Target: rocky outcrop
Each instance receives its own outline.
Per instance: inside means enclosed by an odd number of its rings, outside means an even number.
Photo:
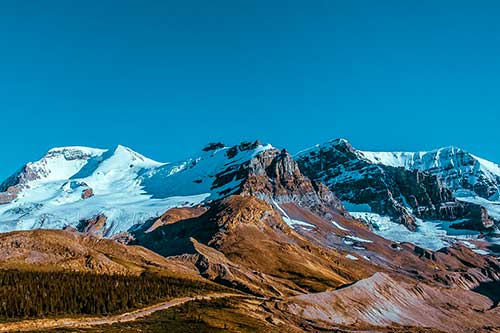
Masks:
[[[326,214],[330,208],[348,215],[339,199],[323,184],[311,180],[302,173],[293,158],[285,149],[281,150],[273,149],[264,150],[257,154],[247,162],[227,169],[219,173],[212,187],[224,187],[228,182],[241,181],[239,188],[232,193],[257,197],[269,203],[281,203],[294,202],[301,206],[306,207],[319,214]],[[257,148],[261,143],[257,141],[253,143],[246,143],[229,149],[227,153],[234,157],[238,152]]]
[[[397,167],[403,167],[410,170],[417,170],[424,171],[436,176],[441,180],[453,191],[465,190],[474,192],[477,195],[486,199],[497,200],[499,195],[500,181],[500,167],[496,164],[478,157],[462,149],[455,147],[446,147],[426,152],[365,152],[359,151],[364,157],[372,163],[392,166]]]
[[[81,166],[85,165],[90,158],[104,152],[102,150],[79,147],[64,147],[62,148],[54,148],[47,152],[43,158],[38,161],[28,163],[0,184],[0,192],[4,192],[8,190],[9,187],[15,186],[21,188],[31,181],[47,178],[53,174],[50,165],[61,163],[60,161],[65,161],[69,165],[77,165]],[[72,167],[67,169],[71,173]],[[66,176],[70,177],[74,174],[69,174]],[[62,176],[64,175],[56,175],[56,177]]]
[[[65,147],[63,148],[55,148],[46,153],[44,157],[38,161],[28,163],[19,170],[5,180],[0,185],[0,204],[6,204],[11,202],[16,199],[19,193],[25,189],[30,187],[30,182],[41,180],[48,178],[69,177],[73,176],[73,169],[75,173],[78,165],[81,167],[86,164],[88,160],[97,155],[102,153],[103,151],[95,149],[91,149],[80,147]],[[62,162],[70,166],[64,171],[62,175],[54,175],[52,168],[55,164],[61,166]],[[82,199],[92,196],[91,190],[84,193],[82,191]],[[68,174],[64,175],[65,172],[69,172]]]
[[[440,178],[427,172],[372,163],[364,157],[362,153],[356,150],[346,140],[334,140],[328,144],[302,153],[297,156],[297,161],[303,173],[312,179],[323,182],[342,200],[355,204],[368,204],[372,211],[382,215],[392,216],[393,220],[404,225],[411,230],[416,230],[415,218],[431,219],[453,221],[459,219],[468,219],[467,225],[473,225],[475,229],[490,225],[486,215],[478,213],[479,206],[462,202],[456,200],[453,193]]]
[[[16,199],[20,191],[20,188],[15,186],[9,186],[5,191],[0,193],[0,204],[6,204],[11,202]]]
[[[471,204],[464,204],[467,208],[467,214],[465,215],[466,219],[461,222],[452,224],[451,227],[458,229],[467,229],[479,231],[484,231],[491,230],[495,226],[495,222],[489,215],[488,211],[483,207],[477,205]]]
[[[87,188],[82,191],[81,198],[85,200],[86,199],[90,198],[95,195],[94,194],[94,193],[92,189],[93,188]]]
[[[104,215],[101,214],[89,219],[84,219],[80,220],[80,221],[76,228],[78,231],[87,234],[94,235],[98,235],[102,236],[105,235],[105,228],[107,219],[108,218]]]

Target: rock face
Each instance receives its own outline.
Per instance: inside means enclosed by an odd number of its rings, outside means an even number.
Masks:
[[[15,199],[17,198],[19,191],[20,193],[20,188],[15,186],[9,186],[5,191],[0,193],[0,204],[6,204],[11,202]]]
[[[85,200],[86,199],[91,198],[94,194],[92,189],[91,188],[87,188],[82,191],[81,198]]]
[[[286,150],[270,149],[258,154],[246,163],[240,165],[237,169],[223,171],[224,178],[218,178],[214,184],[217,184],[224,179],[243,179],[239,188],[234,194],[238,194],[257,197],[269,203],[284,203],[293,202],[319,213],[325,212],[325,205],[329,208],[347,213],[339,199],[323,184],[312,181],[302,174],[297,164]]]
[[[480,212],[476,205],[461,202],[456,200],[453,193],[440,178],[427,172],[373,163],[365,158],[363,154],[355,149],[346,141],[341,139],[332,141],[327,144],[300,153],[297,158],[301,170],[312,179],[323,182],[343,201],[360,205],[364,204],[369,206],[372,211],[382,215],[387,215],[412,230],[416,230],[415,218],[431,219],[452,221],[463,218],[469,219],[468,225],[475,225],[476,229],[486,228],[489,224],[489,218]]]
[[[106,223],[107,219],[108,218],[104,215],[101,214],[89,219],[84,219],[80,220],[80,221],[76,228],[78,231],[86,234],[97,235],[101,236],[106,234],[106,231],[104,230]]]
[[[289,299],[286,303],[281,306],[285,312],[304,317],[311,321],[322,323],[321,327],[326,330],[336,328],[340,325],[351,326],[362,328],[379,326],[386,327],[393,325],[420,327],[430,327],[447,332],[466,332],[465,327],[475,332],[483,331],[483,326],[496,325],[496,320],[484,313],[493,305],[488,298],[470,291],[458,290],[452,291],[423,284],[398,281],[383,273],[376,273],[371,277],[339,290],[329,291],[322,293],[297,296]]]
[[[476,205],[472,204],[468,204],[466,207],[468,208],[468,213],[465,217],[469,218],[464,221],[457,223],[451,225],[452,228],[461,229],[467,229],[479,231],[483,231],[491,229],[495,226],[495,220],[491,219],[486,208]],[[480,220],[480,223],[476,222]]]
[[[105,150],[82,147],[65,147],[61,148],[56,148],[49,150],[45,156],[38,161],[28,163],[15,173],[4,181],[0,186],[0,192],[5,192],[10,187],[14,186],[21,187],[32,181],[39,180],[66,179],[72,176],[92,158],[104,154]]]
[[[462,149],[454,147],[446,147],[427,152],[360,152],[364,158],[375,164],[386,165],[396,167],[403,167],[410,170],[417,170],[424,171],[436,176],[444,182],[452,191],[465,190],[472,191],[477,195],[486,199],[497,200],[499,196],[498,193],[500,186],[500,167],[496,164],[478,157]]]

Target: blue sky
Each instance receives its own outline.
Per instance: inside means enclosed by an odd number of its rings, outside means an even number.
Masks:
[[[332,138],[346,137],[358,148],[377,150],[422,150],[451,145],[460,146],[488,159],[500,162],[498,139],[500,68],[500,4],[496,1],[387,1],[235,1],[231,0],[197,1],[106,1],[27,1],[0,2],[0,103],[2,131],[0,162],[0,176],[5,177],[27,161],[36,159],[53,146],[80,145],[110,148],[120,143],[160,161],[178,160],[196,151],[208,141],[222,141],[230,144],[258,138],[294,152]]]

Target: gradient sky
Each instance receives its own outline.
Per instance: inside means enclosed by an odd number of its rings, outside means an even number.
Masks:
[[[498,124],[500,117],[500,5],[499,1],[419,0],[279,1],[189,0],[129,1],[123,0],[49,1],[0,1],[0,102],[2,133],[0,161],[0,177],[5,177],[27,161],[37,159],[53,146],[81,145],[107,147],[123,144],[159,161],[179,160],[196,152],[208,141],[222,141],[229,144],[257,138],[294,152],[332,138],[346,137],[358,148],[369,150],[423,150],[450,145],[458,146],[499,163]]]

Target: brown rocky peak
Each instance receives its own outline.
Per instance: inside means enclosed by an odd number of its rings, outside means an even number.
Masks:
[[[100,214],[93,217],[89,219],[81,219],[76,229],[80,232],[87,234],[93,235],[97,235],[101,236],[105,235],[105,230],[107,218],[105,215]]]
[[[247,173],[246,178],[242,185],[240,193],[244,195],[255,196],[271,203],[274,201],[279,203],[294,202],[302,206],[321,212],[325,210],[324,206],[345,212],[341,203],[331,191],[325,186],[317,182],[313,182],[307,177],[302,174],[297,164],[291,155],[285,150],[270,149],[263,152],[254,157],[250,162],[248,168],[244,170]]]

